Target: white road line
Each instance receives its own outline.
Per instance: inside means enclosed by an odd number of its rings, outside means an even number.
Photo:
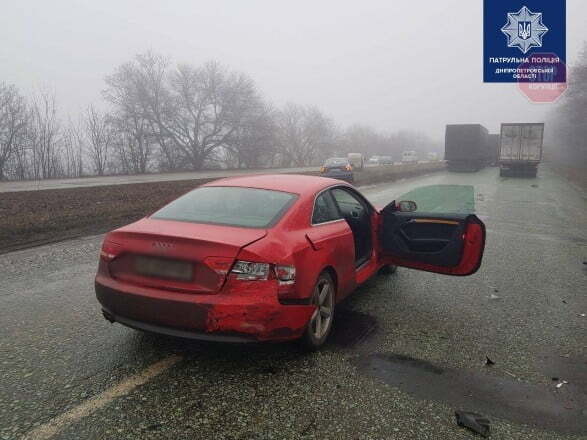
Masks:
[[[91,414],[114,400],[114,399],[127,394],[137,387],[145,383],[154,377],[160,374],[182,360],[182,356],[172,355],[153,364],[141,372],[106,390],[102,393],[88,400],[42,425],[30,431],[22,437],[22,440],[45,440],[50,438],[67,426]]]

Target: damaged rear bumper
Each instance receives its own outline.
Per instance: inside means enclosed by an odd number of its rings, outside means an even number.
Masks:
[[[302,335],[314,310],[314,305],[282,305],[277,299],[276,286],[271,283],[241,283],[237,286],[233,286],[229,283],[217,294],[195,294],[168,291],[126,284],[106,276],[98,275],[95,284],[96,296],[102,307],[105,318],[136,329],[169,335],[194,339],[231,342],[282,341],[296,339]]]

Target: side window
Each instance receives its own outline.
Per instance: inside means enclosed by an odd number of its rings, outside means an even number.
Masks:
[[[335,205],[328,191],[324,191],[317,197],[314,206],[312,218],[312,224],[318,224],[339,219],[341,218]]]
[[[341,211],[343,215],[348,215],[352,213],[350,212],[361,213],[364,209],[362,203],[354,196],[349,192],[342,189],[337,188],[332,190],[332,194]]]

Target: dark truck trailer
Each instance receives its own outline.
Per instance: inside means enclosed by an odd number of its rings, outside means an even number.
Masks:
[[[451,124],[446,126],[445,141],[445,159],[448,164],[448,169],[452,171],[478,171],[487,165],[491,160],[491,155],[488,146],[488,130],[480,124]]]
[[[501,127],[499,160],[500,172],[500,176],[519,176],[536,177],[538,166],[542,158],[543,143],[544,123],[503,123]]]

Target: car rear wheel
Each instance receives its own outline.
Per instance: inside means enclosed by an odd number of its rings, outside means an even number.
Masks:
[[[302,339],[305,346],[311,350],[316,350],[324,344],[328,337],[331,331],[334,319],[335,295],[335,288],[334,283],[331,277],[327,272],[323,272],[319,277],[313,291],[312,302],[316,307]]]

